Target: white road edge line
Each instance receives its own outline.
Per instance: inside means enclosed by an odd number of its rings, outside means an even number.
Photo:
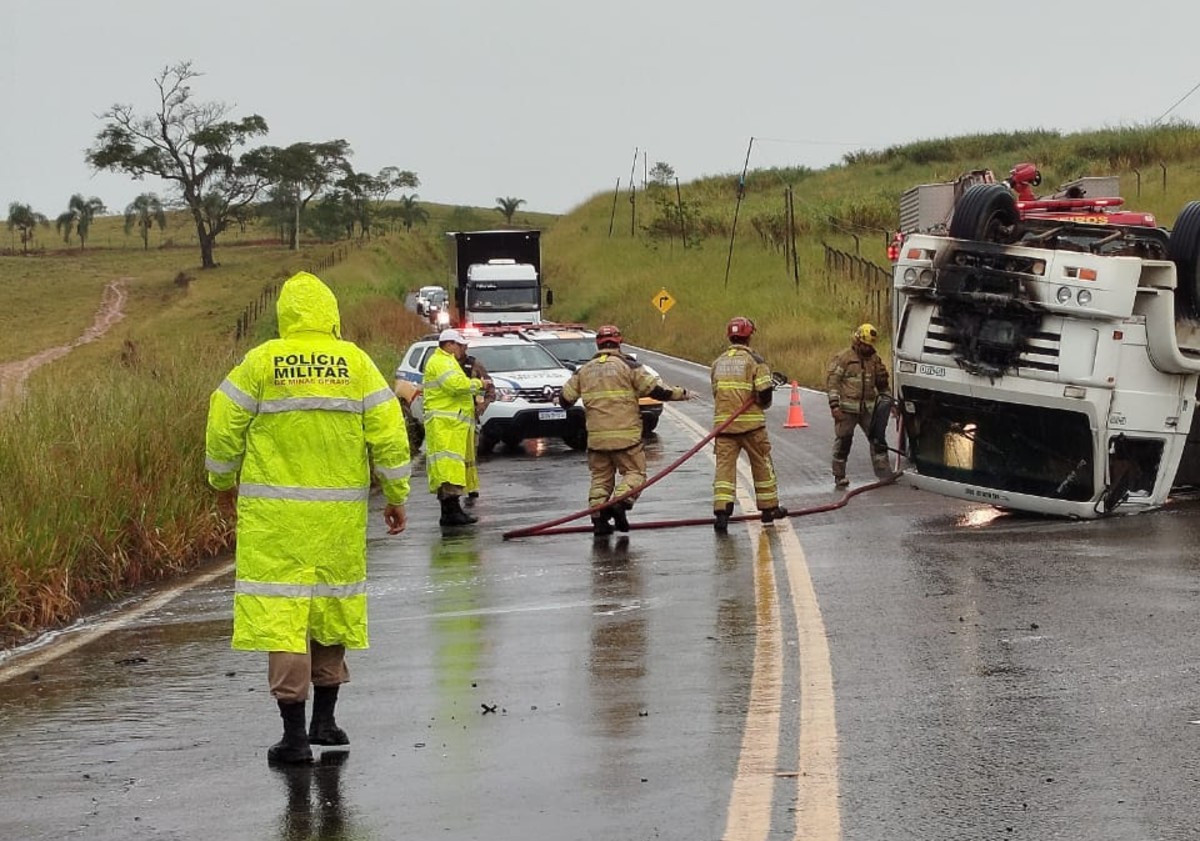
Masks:
[[[799,653],[800,697],[799,753],[795,770],[797,784],[794,838],[809,841],[837,841],[841,838],[836,717],[831,664],[825,628],[802,546],[790,520],[772,525],[781,542],[796,623]],[[759,538],[755,568],[755,582],[758,628],[747,722],[722,841],[747,841],[770,836],[771,800],[776,774],[782,703],[782,633],[770,545],[760,524],[747,520],[751,535]],[[755,499],[747,492],[754,482],[743,459],[738,461],[738,500],[742,511],[755,511]],[[702,439],[709,432],[669,404],[664,407],[673,422]]]
[[[234,568],[231,560],[218,568],[189,579],[155,595],[131,608],[101,622],[95,626],[59,639],[33,652],[13,655],[15,662],[0,666],[0,684],[9,681],[23,674],[30,672],[107,634],[127,626],[146,614],[164,606],[192,588],[203,585],[230,572]]]

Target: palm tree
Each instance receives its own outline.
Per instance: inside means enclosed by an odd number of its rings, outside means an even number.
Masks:
[[[525,200],[512,197],[497,197],[494,209],[500,212],[505,218],[507,224],[512,224],[512,219],[521,204],[526,204]]]
[[[32,210],[30,205],[14,202],[9,205],[7,224],[8,229],[19,231],[24,253],[27,253],[28,245],[34,238],[37,225],[49,226],[49,221],[45,215]]]
[[[95,216],[106,211],[105,205],[98,197],[84,198],[82,194],[75,194],[70,199],[67,211],[59,215],[56,220],[56,227],[63,235],[65,243],[69,243],[73,227],[80,239],[82,251],[84,249],[90,226]]]
[[[429,218],[429,212],[418,203],[416,194],[401,196],[396,211],[396,216],[402,223],[406,231],[410,231],[414,224],[425,224]]]
[[[166,226],[166,217],[161,201],[155,193],[146,193],[138,195],[125,209],[124,216],[124,229],[127,236],[136,225],[139,230],[144,243],[144,250],[148,250],[148,239],[150,229],[156,224],[162,232]]]

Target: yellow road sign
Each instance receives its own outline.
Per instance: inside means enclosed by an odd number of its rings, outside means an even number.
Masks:
[[[664,287],[651,300],[652,305],[664,315],[674,306],[675,300]]]

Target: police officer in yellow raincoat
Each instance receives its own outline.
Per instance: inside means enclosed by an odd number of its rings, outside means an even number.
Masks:
[[[666,401],[690,399],[691,395],[683,388],[664,385],[641,365],[621,352],[622,335],[616,326],[604,325],[598,329],[596,337],[597,353],[574,373],[563,387],[559,403],[568,408],[581,398],[584,406],[587,431],[587,452],[591,481],[588,500],[589,508],[593,508],[644,484],[646,477],[639,398],[647,396]],[[630,530],[625,511],[632,508],[634,496],[610,506],[592,516],[594,535],[601,536],[612,534],[614,527],[623,532]],[[620,484],[615,484],[618,473],[621,478]]]
[[[462,509],[461,498],[468,483],[468,461],[474,461],[474,453],[469,454],[475,422],[475,396],[484,393],[482,380],[468,377],[461,364],[466,352],[466,340],[458,330],[448,329],[439,334],[439,346],[430,357],[423,371],[423,407],[424,411],[426,464],[429,491],[436,494],[441,504],[440,526],[459,526],[473,524],[478,519]]]
[[[346,745],[349,739],[333,718],[340,685],[349,679],[344,650],[367,647],[366,548],[368,497],[373,473],[386,499],[384,517],[389,535],[405,530],[405,503],[409,490],[409,447],[398,402],[381,373],[363,350],[340,338],[340,316],[335,296],[317,277],[302,271],[284,283],[277,302],[279,337],[252,348],[211,395],[206,434],[207,479],[227,506],[236,498],[237,532],[233,648],[267,651],[270,691],[277,701],[284,724],[284,737],[268,751],[269,762],[311,763],[311,745]],[[314,688],[313,720],[306,733],[305,710],[310,683]]]
[[[735,501],[737,458],[744,449],[750,461],[756,501],[763,524],[787,517],[787,510],[778,504],[777,478],[773,466],[764,410],[771,405],[774,386],[771,372],[764,359],[749,348],[750,337],[755,331],[754,322],[738,315],[727,323],[728,349],[712,364],[710,374],[714,398],[714,426],[720,426],[749,400],[751,404],[714,439],[716,466],[713,490],[714,528],[717,532],[726,532]]]

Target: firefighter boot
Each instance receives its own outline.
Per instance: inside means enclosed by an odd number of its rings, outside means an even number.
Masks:
[[[732,513],[733,503],[729,503],[722,509],[714,511],[714,521],[713,526],[715,532],[725,534],[728,530],[729,519]]]
[[[788,512],[786,508],[777,505],[771,508],[761,510],[761,523],[768,524],[776,520],[781,520],[787,518]]]
[[[463,510],[458,496],[446,496],[441,499],[441,516],[438,524],[444,527],[471,525],[477,522],[477,518],[468,514]]]
[[[274,764],[287,764],[291,765],[308,764],[314,760],[308,737],[305,730],[305,701],[287,702],[280,700],[278,705],[284,726],[284,731],[281,740],[269,748],[267,754],[268,762]]]
[[[626,511],[629,507],[627,503],[623,502],[612,505],[605,509],[611,516],[613,521],[613,525],[616,531],[627,533],[630,529],[630,525],[626,516]]]
[[[889,459],[888,454],[885,450],[884,452],[872,454],[872,463],[875,477],[880,480],[888,478],[893,473]]]
[[[593,532],[594,536],[599,537],[604,537],[612,534],[614,530],[612,525],[609,521],[611,516],[607,508],[592,516]]]
[[[843,488],[848,487],[849,481],[846,477],[846,460],[833,459],[832,464],[832,472],[836,488]]]
[[[314,687],[313,713],[308,733],[309,744],[325,746],[343,746],[349,744],[348,734],[336,724],[334,715],[339,689],[339,685]]]

